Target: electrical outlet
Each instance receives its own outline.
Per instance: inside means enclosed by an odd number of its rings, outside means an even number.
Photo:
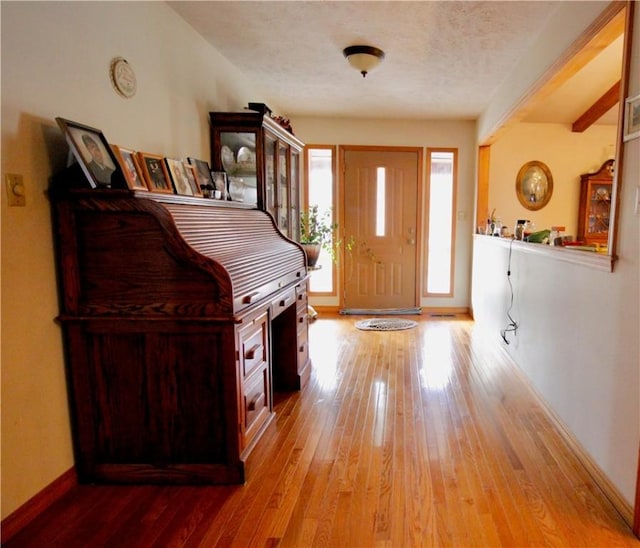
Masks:
[[[22,174],[6,174],[5,179],[9,206],[25,206],[26,204],[25,188],[24,186]]]

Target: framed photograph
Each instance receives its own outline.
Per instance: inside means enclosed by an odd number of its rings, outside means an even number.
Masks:
[[[624,125],[624,133],[623,140],[627,141],[635,138],[640,137],[640,95],[631,98],[627,98],[625,102]]]
[[[228,189],[228,182],[227,173],[223,171],[217,172],[212,172],[213,185],[214,184],[215,197],[223,200],[227,200],[229,196]]]
[[[172,194],[174,193],[170,177],[164,162],[164,157],[159,155],[142,152],[138,152],[136,156],[143,173],[148,189],[152,192]]]
[[[535,211],[544,207],[549,201],[553,192],[553,178],[550,169],[543,162],[537,161],[531,161],[524,164],[520,169],[517,175],[516,182],[516,191],[517,197],[521,205],[527,209]]]
[[[195,169],[196,174],[198,183],[201,190],[213,190],[213,181],[211,173],[209,166],[206,161],[190,157],[188,159],[189,164],[193,165]]]
[[[193,192],[192,187],[190,186],[184,164],[181,160],[169,158],[165,158],[165,163],[167,167],[173,187],[174,187],[176,194],[192,196]]]
[[[122,170],[129,189],[134,190],[141,190],[148,191],[148,188],[145,182],[143,173],[138,163],[135,151],[113,144],[112,143],[111,147],[117,159]]]
[[[56,121],[63,132],[74,156],[86,176],[91,188],[126,188],[125,177],[119,163],[101,130],[56,116]]]
[[[192,190],[194,196],[201,196],[202,198],[203,194],[197,179],[197,175],[196,171],[195,166],[186,162],[183,162],[188,182]]]

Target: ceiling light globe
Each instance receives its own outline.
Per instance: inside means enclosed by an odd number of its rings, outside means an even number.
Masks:
[[[351,46],[344,49],[343,53],[349,64],[361,73],[363,77],[380,64],[385,55],[383,51],[377,48],[370,46]]]

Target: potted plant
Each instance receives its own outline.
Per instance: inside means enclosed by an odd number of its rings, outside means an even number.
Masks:
[[[317,205],[313,205],[307,210],[301,212],[300,221],[300,242],[306,253],[307,257],[307,266],[312,267],[316,265],[320,253],[322,249],[327,250],[334,259],[333,234],[337,227],[337,224],[332,222],[330,209],[320,213]]]

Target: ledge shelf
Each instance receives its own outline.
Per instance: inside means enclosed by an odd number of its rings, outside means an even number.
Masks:
[[[493,241],[498,245],[506,247],[512,246],[512,248],[522,252],[540,255],[556,260],[584,266],[608,272],[612,272],[616,257],[611,255],[581,250],[573,250],[569,248],[552,246],[541,244],[525,242],[508,238],[503,238],[476,234],[473,239],[482,238],[484,241],[489,240]]]

